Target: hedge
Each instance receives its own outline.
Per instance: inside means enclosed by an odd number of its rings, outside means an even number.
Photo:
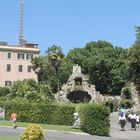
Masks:
[[[110,126],[110,117],[109,119],[110,112],[109,108],[103,105],[88,104],[84,105],[86,104],[82,105],[81,104],[78,110],[80,116],[81,124],[81,130],[83,130],[83,131],[92,135],[109,136]]]
[[[39,103],[41,104],[26,103],[22,103],[10,101],[6,101],[4,102],[0,101],[0,107],[3,107],[6,111],[6,119],[9,120],[10,116],[10,115],[12,112],[16,112],[18,121],[26,122],[37,123],[57,124],[60,125],[72,125],[73,121],[73,113],[75,112],[75,108],[69,105],[51,104],[45,104]]]
[[[110,112],[109,108],[103,105],[89,104],[79,104],[77,108],[75,105],[65,104],[49,104],[39,103],[41,104],[33,103],[22,103],[11,101],[4,101],[6,102],[0,101],[0,107],[3,107],[6,111],[6,119],[9,120],[10,116],[10,115],[12,112],[16,112],[18,121],[36,123],[45,123],[49,124],[66,125],[72,125],[74,121],[73,114],[75,111],[76,110],[79,114],[81,122],[81,127],[79,128],[83,131],[92,135],[109,136],[110,126],[110,117],[109,119]]]

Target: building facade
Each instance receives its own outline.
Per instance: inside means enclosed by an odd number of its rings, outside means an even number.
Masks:
[[[0,42],[0,86],[10,86],[14,81],[28,79],[33,79],[37,80],[37,76],[33,70],[32,69],[31,64],[31,60],[36,57],[38,57],[40,52],[39,48],[37,48],[37,44],[33,44],[25,43],[22,47],[9,45],[5,42]]]

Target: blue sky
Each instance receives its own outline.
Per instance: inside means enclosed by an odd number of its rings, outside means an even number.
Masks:
[[[61,47],[63,52],[66,54],[68,53],[70,49],[81,47],[85,46],[85,44],[91,41],[95,41],[102,40],[107,41],[111,43],[115,46],[126,48],[131,47],[135,40],[135,26],[140,26],[140,0],[24,0],[24,36],[26,40],[30,43],[38,43],[42,54],[44,54],[48,47],[50,47],[54,44]],[[19,27],[19,4],[20,0],[0,0],[0,41],[5,41],[12,45],[17,45],[18,41]]]

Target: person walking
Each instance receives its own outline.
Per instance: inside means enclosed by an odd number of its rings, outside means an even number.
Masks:
[[[133,110],[132,110],[128,116],[130,119],[131,125],[131,129],[135,131],[136,131],[136,119],[137,117]]]
[[[125,113],[123,109],[121,109],[119,113],[119,123],[121,127],[121,131],[124,131],[124,128],[126,124],[126,118]]]
[[[16,113],[13,112],[11,115],[10,120],[12,123],[14,129],[18,128],[17,127],[16,125],[17,117]]]
[[[140,114],[136,113],[136,124],[138,129],[139,127],[139,122],[140,120],[139,115]]]

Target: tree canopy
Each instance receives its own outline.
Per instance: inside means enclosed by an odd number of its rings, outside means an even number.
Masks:
[[[35,80],[31,79],[29,79],[27,80],[19,81],[15,81],[12,86],[11,86],[9,90],[9,94],[6,95],[8,100],[15,99],[15,100],[19,100],[27,102],[49,102],[54,100],[53,93],[52,95],[51,89],[48,85],[42,84],[37,84]]]
[[[98,40],[100,41],[92,41],[87,43],[84,47],[71,49],[65,57],[61,47],[54,45],[50,47],[46,50],[46,54],[44,56],[40,56],[35,58],[31,61],[33,69],[37,75],[39,85],[34,81],[16,81],[12,86],[8,97],[12,98],[19,97],[25,97],[23,99],[36,101],[45,99],[49,100],[53,100],[52,94],[59,92],[63,84],[66,83],[69,77],[72,72],[73,65],[76,64],[80,65],[82,69],[82,73],[88,76],[90,83],[95,85],[97,91],[101,91],[99,92],[103,94],[119,95],[121,92],[123,86],[129,81],[133,81],[136,85],[140,91],[140,32],[140,27],[136,27],[136,40],[131,48],[127,49],[115,46],[110,43],[106,41]],[[6,97],[10,89],[4,89]]]
[[[128,67],[126,57],[127,59],[127,50],[117,47],[113,47],[113,45],[105,41],[100,41],[96,42],[90,42],[85,45],[86,46],[80,49],[78,48],[70,51],[67,56],[67,59],[69,59],[75,64],[79,64],[83,69],[82,68],[83,73],[89,75],[89,79],[92,84],[95,84],[97,90],[101,92],[103,94],[120,94],[121,89],[123,86],[127,78],[127,71]]]

